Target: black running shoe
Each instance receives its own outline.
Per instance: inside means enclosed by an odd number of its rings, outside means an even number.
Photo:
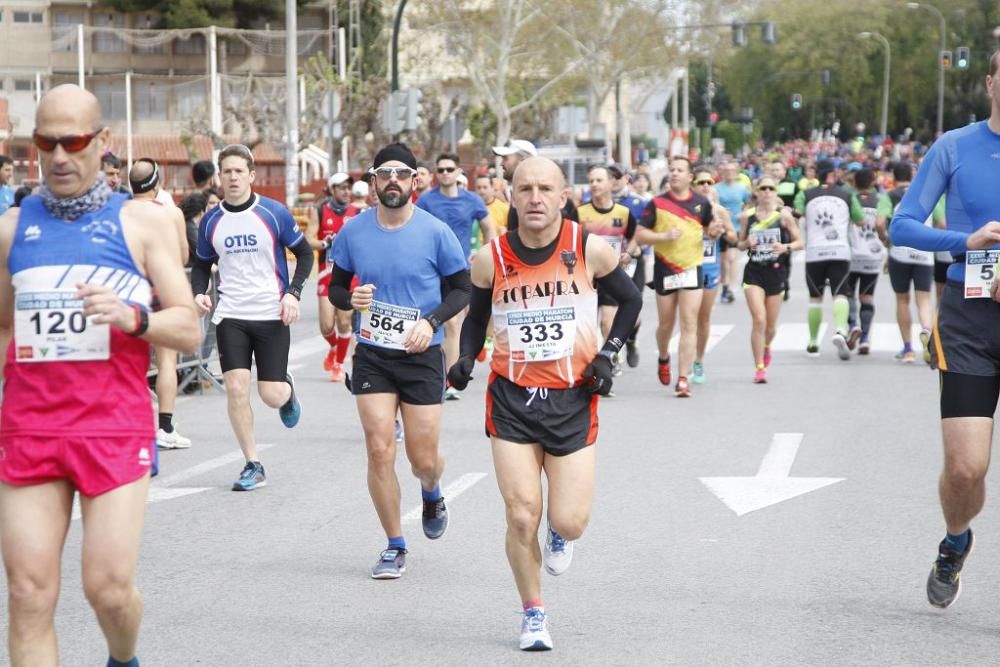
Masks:
[[[927,580],[927,595],[929,603],[935,607],[946,608],[955,602],[961,593],[961,583],[960,576],[965,561],[972,552],[974,544],[973,534],[970,528],[968,545],[964,553],[959,554],[946,547],[945,542],[941,542],[939,546],[939,553]]]
[[[636,341],[626,341],[626,361],[629,368],[636,368],[639,364],[639,353]]]
[[[422,526],[425,536],[429,539],[438,539],[444,535],[447,529],[449,521],[448,511],[445,504],[443,497],[433,501],[423,500]]]

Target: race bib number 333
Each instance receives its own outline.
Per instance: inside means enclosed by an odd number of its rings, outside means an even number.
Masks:
[[[516,362],[550,361],[571,356],[574,350],[576,329],[575,308],[571,306],[524,310],[506,313],[511,359]]]
[[[75,291],[18,292],[15,302],[15,327],[14,340],[16,361],[21,362],[82,361],[109,359],[110,354],[110,329],[108,324],[96,324],[87,320],[82,311],[82,300],[75,297]]]

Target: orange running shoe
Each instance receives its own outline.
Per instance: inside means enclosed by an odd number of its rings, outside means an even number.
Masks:
[[[671,376],[670,361],[668,357],[667,362],[658,361],[658,376],[660,383],[666,386],[669,386],[671,382]]]
[[[336,362],[336,351],[332,348],[330,348],[324,360],[323,365],[324,370],[328,372],[332,371],[333,367]]]

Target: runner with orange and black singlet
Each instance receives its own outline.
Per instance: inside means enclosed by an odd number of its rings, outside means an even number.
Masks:
[[[690,397],[688,377],[692,369],[696,348],[698,314],[701,304],[703,284],[702,267],[704,247],[703,238],[716,239],[724,232],[722,222],[713,222],[713,209],[710,200],[691,191],[693,176],[691,163],[686,157],[675,156],[670,162],[667,190],[650,201],[640,220],[635,240],[642,245],[652,245],[654,250],[653,285],[657,293],[657,306],[659,321],[656,338],[659,353],[658,376],[661,383],[670,386],[671,374],[668,346],[679,311],[680,315],[679,365],[675,396]]]
[[[537,535],[543,512],[542,472],[548,480],[547,524],[544,565],[548,574],[561,575],[571,563],[573,542],[581,536],[589,520],[595,474],[598,395],[607,395],[612,383],[612,360],[620,352],[641,308],[641,297],[620,263],[620,255],[601,239],[560,215],[565,196],[563,174],[552,160],[536,157],[523,161],[513,179],[513,203],[518,212],[519,226],[481,249],[472,264],[473,297],[462,331],[459,361],[448,371],[451,384],[463,389],[469,381],[492,314],[495,329],[494,348],[486,401],[486,431],[490,437],[498,485],[505,502],[507,523],[506,550],[524,610],[519,646],[523,650],[549,650],[553,646],[546,626],[541,587],[542,559]],[[598,351],[597,290],[606,291],[619,305],[603,347]]]
[[[618,252],[623,269],[642,254],[634,240],[636,221],[627,206],[612,200],[610,173],[608,168],[602,165],[593,165],[588,170],[588,181],[591,193],[591,201],[581,205],[577,210],[578,221],[587,232],[599,235]],[[602,335],[607,336],[619,304],[610,295],[599,289],[598,294],[599,315]],[[614,375],[620,374],[620,360],[616,358],[614,365]]]

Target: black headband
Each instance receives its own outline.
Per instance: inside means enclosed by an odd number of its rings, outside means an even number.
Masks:
[[[141,194],[153,190],[159,184],[159,171],[157,163],[150,159],[144,158],[136,161],[136,163],[141,162],[149,163],[153,168],[151,175],[145,179],[137,182],[131,179],[131,173],[129,180],[133,194]]]
[[[394,143],[386,146],[377,153],[374,159],[373,168],[376,169],[386,162],[395,160],[401,162],[412,169],[416,170],[417,166],[417,161],[414,155],[406,145],[401,143]]]

